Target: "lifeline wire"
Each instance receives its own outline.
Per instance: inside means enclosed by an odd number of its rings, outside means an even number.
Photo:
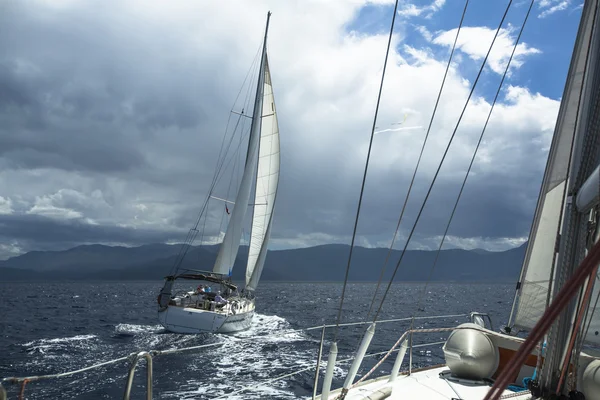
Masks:
[[[341,297],[340,304],[336,321],[336,326],[334,336],[334,342],[336,341],[340,323],[343,305],[351,263],[352,255],[357,229],[360,212],[363,196],[366,179],[372,147],[373,140],[375,133],[377,118],[383,86],[391,42],[392,41],[394,25],[396,17],[398,5],[398,0],[396,0],[395,5],[388,41],[381,79],[380,85],[370,139],[360,193],[356,216],[354,226],[349,255]]]
[[[372,322],[376,322],[395,277],[406,251],[423,211],[442,166],[451,144],[454,138],[471,97],[484,68],[490,53],[512,3],[513,0],[510,0],[498,27],[475,80],[469,94],[449,141],[429,188],[418,213],[402,252],[400,258],[390,279],[385,292]]]
[[[445,83],[454,53],[457,42],[463,23],[469,1],[470,0],[466,0],[464,9],[460,21],[445,72],[435,104],[433,111],[419,156],[409,186],[401,211],[393,237],[384,262],[374,294],[366,318],[367,320],[371,314],[376,298],[378,292],[397,236],[400,226],[412,189],[413,185],[422,157],[431,129]]]

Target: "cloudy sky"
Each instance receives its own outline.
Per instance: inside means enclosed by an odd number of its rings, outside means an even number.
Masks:
[[[281,179],[272,237],[272,249],[350,242],[393,6],[389,0],[141,1],[4,0],[0,6],[0,259],[31,250],[64,249],[81,243],[133,244],[182,241],[195,219],[210,184],[221,140],[235,99],[261,43],[267,10],[272,10],[268,49],[281,133]],[[450,231],[449,247],[504,249],[523,243],[528,233],[581,11],[581,0],[538,0],[527,26]],[[401,1],[377,129],[427,126],[464,5],[460,0]],[[436,248],[529,2],[518,0],[514,2],[435,187],[411,248]],[[406,236],[508,1],[471,1],[458,42],[458,48],[400,234]],[[368,247],[389,245],[425,132],[422,128],[381,132],[375,138],[357,242]],[[208,224],[207,233],[217,239],[220,224]],[[210,222],[219,221],[222,204],[212,211]],[[226,196],[226,184],[214,194]]]

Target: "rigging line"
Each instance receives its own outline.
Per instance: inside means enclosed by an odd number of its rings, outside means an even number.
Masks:
[[[259,72],[259,83],[261,75],[263,79],[261,90],[261,97],[259,121],[256,121],[259,129],[259,135],[257,143],[257,149],[255,150],[256,158],[256,165],[254,171],[254,185],[252,185],[254,189],[250,194],[253,194],[254,204],[258,203],[257,199],[258,191],[258,176],[260,164],[261,144],[264,132],[263,131],[263,127],[264,103],[266,96],[265,92],[267,72],[269,68],[268,65],[268,58],[266,44],[265,46],[261,63],[262,67]],[[256,204],[252,208],[250,218],[250,223],[248,245],[248,254],[246,268],[246,273],[249,265],[251,251],[250,247],[252,242],[252,237],[254,233],[254,219],[256,215]],[[242,227],[242,238],[244,235],[244,231]],[[266,42],[266,35],[265,37],[265,44]]]
[[[237,164],[236,185],[239,189],[240,179],[243,175],[243,171],[245,170],[245,164],[242,160],[243,156],[241,150],[238,154],[239,163]],[[250,86],[246,94],[245,107],[246,109],[250,109],[250,103],[252,99]],[[242,226],[242,231],[240,240],[242,245],[245,243],[245,231]],[[260,66],[258,62],[255,67],[254,75],[260,75],[263,71],[258,71]],[[240,141],[238,145],[241,149],[242,137],[240,137]],[[245,119],[242,123],[244,128],[246,121]],[[248,137],[251,129],[251,125],[248,130]],[[261,49],[263,48],[259,47],[260,54],[262,54]],[[253,121],[253,116],[249,118]]]
[[[229,113],[228,121],[226,127],[225,132],[218,155],[217,160],[216,170],[211,183],[211,188],[207,197],[207,202],[210,197],[210,195],[219,178],[218,179],[218,175],[225,161],[226,155],[228,151],[236,131],[239,125],[240,120],[241,116],[239,116],[234,129],[227,148],[223,153],[223,148],[227,135],[228,128],[231,120],[233,110],[242,92],[248,78],[251,72],[255,70],[256,66],[255,66],[258,56],[258,52],[260,52],[260,47],[245,77],[241,87],[234,101],[234,103]],[[199,215],[195,228],[196,230],[200,221],[201,215]]]
[[[235,176],[236,185],[239,189],[239,176],[240,168],[242,161],[241,159],[242,155],[240,150],[244,134],[239,134],[239,142],[232,158],[234,163],[232,167],[231,176],[228,187],[226,197],[224,198],[228,199],[231,192],[231,187],[233,183]],[[244,104],[244,108],[248,108],[249,106],[251,91],[251,87],[249,84],[247,89],[246,96]],[[223,223],[225,219],[226,211],[221,211],[221,218],[219,226],[219,235],[223,227]],[[246,121],[245,119],[241,119],[243,111],[240,114],[240,118],[241,124],[240,131],[244,131]],[[255,73],[257,68],[256,64],[253,73]]]
[[[489,111],[484,125],[475,148],[469,165],[464,178],[453,208],[437,251],[427,279],[418,300],[417,305],[412,317],[411,325],[411,329],[415,318],[421,304],[434,270],[437,264],[444,243],[462,195],[471,170],[486,130],[493,111],[507,75],[512,61],[523,32],[525,26],[527,22],[535,0],[531,0],[529,7],[517,37],[507,64],[497,90]]]
[[[458,38],[461,30],[468,5],[469,0],[466,0],[456,35],[448,61],[443,79],[441,84],[428,127],[412,177],[401,211],[393,237],[384,262],[374,294],[366,318],[368,319],[371,314],[384,274],[396,240],[399,229],[412,189],[413,185],[431,129],[448,73],[450,68]]]
[[[204,215],[204,219],[201,233],[200,238],[200,244],[201,246],[204,245],[204,240],[207,218],[208,220],[208,213],[207,211]],[[198,256],[201,257],[200,253],[199,252]]]
[[[576,323],[572,327],[571,337],[576,336],[574,341],[575,343],[570,353],[567,351],[564,356],[565,360],[562,369],[566,368],[571,359],[575,359],[581,352],[590,327],[592,322],[594,313],[600,297],[600,291],[597,296],[592,309],[588,301],[586,305],[586,299],[584,299],[583,288],[582,285],[580,292],[576,309],[578,310],[575,316],[576,319],[580,319],[579,314],[583,311],[583,321],[581,324],[581,330],[579,330]],[[590,293],[587,300],[590,300],[593,293],[594,285],[598,283],[599,278],[597,274],[589,277],[586,286],[586,292],[589,288]],[[598,231],[597,228],[593,234],[593,243],[598,242]],[[593,217],[596,225],[598,223],[597,208],[593,213]],[[557,388],[560,389],[564,374],[561,373],[561,377]],[[567,385],[570,387],[572,384],[572,376],[569,376]],[[577,374],[577,362],[574,366],[574,374]],[[585,308],[584,312],[581,308]],[[584,301],[583,305],[580,304]]]
[[[587,48],[585,52],[585,60],[583,64],[583,69],[581,87],[577,96],[577,100],[576,115],[579,116],[583,106],[585,87],[588,81],[587,74],[590,67],[590,58],[592,54],[593,41],[596,30],[596,25],[598,9],[598,2],[596,1],[591,21],[592,25],[587,40],[582,33],[584,21],[584,12],[582,11],[581,21],[575,41],[574,53],[576,52],[580,40],[585,40],[587,43]],[[573,160],[575,144],[578,137],[577,132],[579,131],[581,123],[580,118],[576,118],[573,129],[567,166],[565,173],[565,183],[560,204],[564,205],[568,194],[569,186],[573,186],[569,182],[573,179],[577,182],[581,178],[578,173],[574,178],[571,175],[572,170],[571,164]],[[549,288],[546,298],[546,310],[550,306],[552,289],[555,285],[564,287],[566,281],[569,279],[565,271],[555,271],[558,256],[558,252],[554,252],[551,265]],[[549,369],[554,366],[557,367],[557,360],[546,357],[543,364],[540,375],[544,375],[540,379],[544,378],[545,384],[549,385],[551,378]],[[546,338],[549,344],[556,333],[553,328],[547,332]],[[574,61],[573,54],[567,77],[566,85],[570,84],[568,75],[571,71]],[[565,207],[560,207],[559,216],[559,221],[563,221],[563,216],[565,211]],[[560,223],[554,236],[560,239],[561,229]],[[548,345],[548,352],[557,350]],[[559,118],[561,113],[563,104],[562,103],[559,112]],[[554,144],[555,136],[551,145],[551,151]],[[558,125],[560,120],[556,120]],[[561,276],[557,275],[562,272]]]
[[[198,218],[194,227],[194,230],[196,230],[210,198],[210,196],[221,177],[221,171],[223,170],[223,166],[227,160],[226,154],[228,153],[232,143],[241,120],[243,116],[239,115],[237,119],[236,124],[234,128],[233,133],[229,141],[225,150],[225,156],[219,156],[219,162],[216,169],[207,197],[203,206],[198,216]],[[231,161],[230,159],[229,162],[225,168],[228,166]]]
[[[255,71],[257,67],[256,66],[259,56],[262,45],[259,45],[259,47],[251,65],[243,81],[239,91],[235,99],[232,107],[229,113],[228,123],[227,126],[228,128],[230,119],[236,104],[251,73]],[[226,135],[225,133],[219,154],[217,159],[219,160],[222,155],[223,144],[225,140]],[[247,92],[247,97],[250,90],[251,85],[248,85]],[[235,135],[236,130],[234,129],[232,135]],[[225,155],[227,151],[226,149]],[[236,127],[237,130],[237,124]],[[226,133],[227,129],[226,127]],[[238,123],[239,125],[239,120]]]
[[[227,135],[224,136],[220,151],[217,159],[221,161],[221,166],[219,167],[217,163],[217,169],[214,176],[213,181],[209,195],[210,196],[214,187],[220,178],[218,176],[221,170],[222,166],[225,162],[226,155],[233,141],[235,134],[238,130],[238,129],[242,115],[239,115],[230,140],[224,154],[222,154],[223,144]],[[239,92],[230,111],[228,122],[228,126],[231,118],[231,115],[246,82],[251,73],[255,72],[257,68],[257,62],[261,47],[259,45],[259,48],[251,66],[246,75],[243,82]],[[251,85],[248,85],[246,96],[247,99],[251,89]],[[245,120],[242,121],[242,127],[244,126]]]
[[[245,121],[242,114],[239,114],[233,131],[223,155],[219,154],[217,166],[206,200],[200,212],[195,226],[193,230],[191,230],[196,232],[191,240],[193,242],[198,233],[197,228],[202,217],[210,200],[210,197],[213,192],[216,185],[221,179],[224,165],[225,165],[225,171],[229,165],[235,154],[239,152],[239,147],[234,151],[234,155],[227,162],[227,155],[235,138],[235,135],[241,122],[243,128]],[[240,138],[240,143],[243,136],[241,133]],[[182,257],[184,257],[186,252],[185,251]],[[223,138],[225,139],[227,135]]]
[[[598,304],[600,297],[600,290],[598,293],[591,312],[588,318],[587,324],[578,349],[577,354],[581,353],[581,349],[583,345],[583,343],[588,334],[594,314],[598,305]],[[596,280],[598,280],[598,276],[596,276]],[[598,284],[598,282],[595,283]]]
[[[566,361],[562,364],[564,365],[568,364],[570,359],[575,359],[582,349],[590,325],[592,321],[593,314],[597,305],[598,297],[597,295],[591,314],[590,311],[590,302],[593,291],[594,280],[597,280],[597,273],[596,276],[590,276],[586,286],[592,286],[589,296],[587,304],[584,305],[585,310],[581,310],[581,305],[584,295],[582,292],[583,285],[580,291],[576,309],[578,310],[575,316],[575,320],[579,319],[580,312],[583,312],[583,319],[579,326],[577,323],[573,324],[571,336],[576,335],[571,352],[566,351],[564,356]],[[572,387],[572,376],[569,376],[566,383],[567,387]],[[574,373],[577,373],[577,365],[574,365]],[[559,388],[562,386],[559,380]],[[559,379],[564,379],[564,377]]]
[[[240,183],[240,178],[243,174],[243,163],[242,158],[243,156],[241,151],[238,151],[237,163],[236,180],[236,187],[238,187],[239,189]],[[238,147],[241,148],[242,146],[243,138],[241,135],[239,140]],[[247,135],[249,138],[250,129],[249,127]],[[243,234],[244,236],[243,229],[242,230],[242,238],[241,238],[243,241]]]
[[[240,132],[244,132],[246,120],[240,118],[245,115],[243,110],[249,108],[250,98],[252,90],[251,85],[247,85],[247,88],[244,101],[242,104],[242,112],[237,114],[239,115],[237,124],[232,134],[234,135],[238,130],[238,126]],[[240,143],[236,149],[232,158],[232,160],[235,156],[234,164],[232,168],[232,177],[229,183],[226,198],[229,198],[234,175],[240,170],[235,171],[238,159],[241,164],[241,154],[240,149],[244,134],[240,134],[239,137]],[[236,104],[248,76],[250,75],[254,76],[258,67],[257,60],[262,46],[259,46],[258,50],[250,69],[236,99]],[[219,228],[219,234],[220,234],[225,216],[225,212],[223,210]],[[201,235],[201,242],[204,238],[205,228],[207,216],[206,215]],[[239,187],[239,176],[236,182],[236,187]],[[220,179],[218,177],[216,184]],[[230,160],[226,168],[229,166]],[[234,138],[232,138],[232,143]]]
[[[223,156],[221,164],[217,169],[215,177],[209,190],[209,193],[198,216],[198,219],[194,228],[190,230],[188,236],[189,240],[183,244],[183,251],[181,251],[176,259],[175,264],[172,269],[172,271],[178,269],[182,263],[196,237],[198,234],[198,226],[210,200],[210,196],[221,177],[221,173],[223,169],[223,166],[227,160],[227,158]],[[236,135],[232,135],[225,151],[225,154],[227,154]],[[234,131],[235,132],[242,116],[240,115],[236,124]],[[225,169],[229,166],[233,157],[229,159]],[[235,151],[239,151],[238,147]]]
[[[599,291],[595,301],[594,306],[587,322],[587,326],[584,331],[583,338],[580,343],[579,350],[577,354],[581,352],[581,348],[583,344],[585,337],[587,337],[592,320],[600,299],[600,291]],[[595,278],[596,284],[600,284],[600,279],[598,275],[596,275]]]
[[[360,193],[355,220],[347,265],[345,273],[345,277],[341,295],[340,304],[336,321],[336,326],[334,336],[334,342],[337,340],[343,305],[351,263],[353,249],[356,236],[357,228],[366,180],[371,152],[373,140],[375,133],[377,117],[378,113],[385,75],[390,48],[393,35],[394,26],[398,7],[398,0],[396,0],[395,3],[386,52],[378,95],[369,144],[365,166]]]
[[[244,101],[241,106],[243,106],[242,111],[250,109],[250,103],[252,99],[253,88],[252,85],[248,85]],[[258,58],[261,53],[261,46],[259,46],[253,65],[252,76],[258,75],[258,71],[259,67]],[[252,121],[252,116],[245,115]],[[242,129],[243,128],[246,121],[243,121]]]
[[[513,375],[518,373],[519,368],[524,364],[526,359],[562,312],[572,300],[578,290],[588,277],[597,274],[600,261],[600,242],[597,242],[577,268],[574,273],[557,293],[552,302],[530,332],[526,340],[520,345],[519,350],[512,358],[497,377],[492,387],[487,393],[483,400],[499,400],[503,391],[509,384]]]
[[[247,80],[256,63],[258,56],[258,52],[260,52],[260,47],[246,75],[234,102],[229,114],[219,152],[217,159],[217,167],[211,183],[210,190],[200,211],[193,229],[190,229],[175,259],[174,264],[171,269],[171,275],[175,272],[183,260],[195,238],[197,235],[197,229],[210,198],[211,193],[216,183],[219,170],[219,162],[221,159],[224,144],[227,137],[227,133],[231,119],[231,114]],[[231,140],[232,140],[234,135],[233,134]]]
[[[233,183],[235,175],[237,171],[238,159],[241,158],[237,156],[235,157],[234,158],[234,163],[232,167],[231,176],[228,187],[225,199],[229,199],[229,198],[231,191],[231,187]],[[221,212],[221,218],[219,226],[219,234],[221,232],[225,218],[226,212]],[[240,140],[242,136],[243,135],[240,135]],[[225,202],[225,207],[227,207],[226,203]],[[238,154],[242,152],[236,152]]]
[[[432,190],[453,140],[466,110],[466,109],[485,66],[496,39],[505,20],[513,0],[510,0],[496,31],[494,37],[485,57],[465,103],[447,146],[429,187],[416,218],[399,259],[382,298],[377,311],[372,322],[376,322],[395,277],[406,251]]]

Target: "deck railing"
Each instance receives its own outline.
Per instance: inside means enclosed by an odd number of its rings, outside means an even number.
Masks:
[[[6,389],[7,384],[20,385],[18,398],[23,400],[27,383],[68,377],[122,362],[129,362],[127,379],[125,383],[123,399],[129,400],[131,393],[133,381],[138,363],[142,359],[146,359],[146,399],[151,400],[153,395],[153,362],[157,356],[161,356],[221,346],[225,343],[208,344],[168,350],[155,350],[135,352],[125,356],[106,361],[76,370],[53,374],[22,377],[8,377],[0,380],[0,400],[8,400],[8,395]],[[315,400],[322,353],[326,330],[334,327],[337,325],[322,325],[303,329],[294,329],[276,332],[268,336],[279,335],[283,333],[304,332],[318,330],[322,331],[317,363],[313,366],[308,367],[267,380],[254,385],[247,386],[222,395],[214,399],[220,399],[251,390],[256,387],[291,377],[315,369],[315,377],[313,397]],[[365,376],[353,386],[359,383],[369,375],[391,354],[402,350],[406,351],[406,347],[396,348],[401,341],[400,339],[389,351],[366,354],[360,359],[384,355],[377,365]],[[412,345],[412,339],[407,347],[410,351],[409,372],[412,368],[412,349],[417,348],[444,344],[442,341]],[[430,320],[452,318],[468,317],[470,314],[452,314],[426,317],[417,317],[413,320]],[[413,318],[399,318],[379,321],[376,324],[385,324],[397,322],[407,322]],[[368,322],[352,322],[338,325],[342,327],[346,327],[372,324]],[[344,359],[336,360],[335,364],[344,364],[350,362],[357,362],[356,356]],[[406,332],[401,338],[402,339],[410,332],[411,334],[419,330],[413,330]],[[436,328],[446,331],[450,331],[456,328]],[[395,365],[393,371],[397,374],[399,369]],[[248,337],[243,340],[253,340],[255,337]],[[431,330],[421,330],[420,331],[433,331]]]

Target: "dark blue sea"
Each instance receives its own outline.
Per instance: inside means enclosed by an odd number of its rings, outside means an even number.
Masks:
[[[250,330],[232,335],[182,335],[165,332],[157,322],[156,298],[162,282],[137,282],[0,283],[0,377],[48,374],[72,370],[142,350],[179,348],[210,343],[222,343],[222,346],[186,353],[158,356],[154,358],[154,399],[211,399],[249,385],[257,387],[232,398],[273,399],[288,399],[312,395],[313,370],[267,385],[265,380],[315,365],[321,332],[317,330],[306,332],[301,329],[335,321],[342,285],[335,283],[261,283],[257,295],[257,314]],[[398,284],[392,286],[380,318],[385,319],[430,315],[459,314],[477,311],[490,313],[496,330],[507,321],[514,291],[514,284],[468,284],[442,283],[430,284],[425,291],[423,283]],[[127,362],[66,378],[26,384],[26,399],[110,399],[122,397],[127,373]],[[348,286],[342,322],[365,320],[375,285],[370,283],[353,283]],[[378,324],[369,353],[387,350],[408,327],[408,323]],[[366,330],[365,326],[340,328],[338,339],[341,360],[349,357]],[[441,345],[414,349],[414,367],[443,363]],[[467,321],[466,317],[454,317],[441,320],[417,320],[416,327],[449,327]],[[141,362],[134,381],[132,398],[145,399],[145,362]],[[414,344],[441,341],[448,335],[438,333],[414,337]],[[334,386],[342,385],[349,363],[338,365],[335,373]],[[389,373],[394,360],[391,356],[376,374]],[[371,357],[358,373],[364,374],[380,358]],[[9,398],[17,398],[19,387],[8,384]],[[326,335],[325,349],[329,347],[333,338],[333,330]]]

